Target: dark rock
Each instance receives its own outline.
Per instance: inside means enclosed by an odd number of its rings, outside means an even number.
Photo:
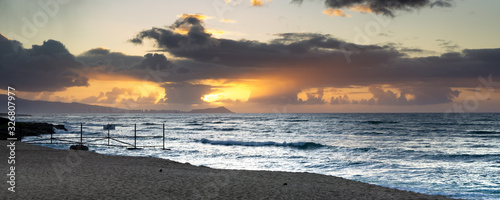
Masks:
[[[71,145],[70,148],[72,150],[88,150],[89,148],[87,146],[83,145]]]
[[[10,120],[6,118],[0,117],[0,124],[2,125],[7,124]]]
[[[65,127],[64,125],[55,125],[46,123],[28,122],[16,122],[15,125],[15,137],[19,140],[21,140],[23,136],[38,136],[42,134],[51,134],[55,133],[53,129],[54,128],[62,130],[68,131]],[[3,118],[0,117],[0,140],[5,140],[9,137],[7,129],[8,125],[9,119]]]

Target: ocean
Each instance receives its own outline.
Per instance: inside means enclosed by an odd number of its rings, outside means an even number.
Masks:
[[[137,136],[161,136],[156,138],[140,137],[136,141],[138,146],[151,145],[161,147],[163,142],[161,137],[165,123],[165,146],[172,150],[163,150],[159,148],[145,148],[141,150],[128,150],[124,147],[90,146],[90,150],[102,154],[157,157],[195,165],[226,169],[237,169],[306,172],[337,176],[352,180],[421,193],[467,199],[500,199],[500,114],[464,114],[454,114],[40,114],[31,116],[18,117],[17,121],[43,122],[66,125],[68,131],[56,130],[54,137],[75,137],[80,135],[80,124],[83,123],[83,137],[107,137],[108,131],[102,129],[105,124],[116,124],[116,129],[108,132],[113,137],[134,136],[134,124],[137,124]],[[51,148],[67,149],[69,145],[43,144]],[[22,141],[50,138],[50,134],[37,137],[27,137]],[[133,138],[115,138],[123,142],[134,143]],[[99,140],[93,144],[107,144],[107,140]],[[119,142],[111,140],[111,144],[122,144]]]

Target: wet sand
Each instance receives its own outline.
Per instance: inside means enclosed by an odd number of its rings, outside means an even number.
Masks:
[[[224,170],[195,166],[157,158],[118,156],[103,155],[87,151],[59,150],[16,142],[16,177],[15,193],[8,191],[9,184],[5,182],[10,178],[5,175],[0,194],[3,199],[449,199],[441,196],[433,196],[387,188],[331,176],[307,173],[273,172],[268,171]],[[5,174],[9,173],[9,165],[7,161],[9,154],[8,141],[0,141],[2,160],[0,167]]]

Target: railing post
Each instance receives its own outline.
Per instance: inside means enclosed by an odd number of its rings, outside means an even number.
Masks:
[[[163,122],[163,150],[165,150],[165,125]]]
[[[50,132],[51,136],[50,141],[51,145],[53,142],[53,129],[51,125],[50,129],[51,128]]]
[[[81,123],[80,139],[80,144],[83,145],[83,123]]]
[[[109,128],[110,130],[109,124],[108,122],[108,128],[107,126],[108,130],[108,147],[110,144],[110,132]]]

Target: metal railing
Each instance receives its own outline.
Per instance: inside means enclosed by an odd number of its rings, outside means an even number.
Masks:
[[[80,145],[97,146],[127,147],[127,149],[131,150],[145,148],[160,148],[164,150],[171,150],[165,147],[165,124],[162,124],[162,136],[149,135],[143,136],[145,135],[139,136],[137,134],[137,124],[134,124],[134,136],[110,136],[110,130],[108,126],[108,131],[107,136],[83,136],[83,124],[80,124],[80,137],[66,137],[58,136],[54,137],[54,133],[50,132],[50,138],[46,138],[29,140],[25,140],[21,139],[21,141],[26,143],[33,144],[65,144],[69,145],[74,144]],[[137,146],[137,138],[162,138],[162,146],[148,145]],[[127,142],[122,140],[128,138],[134,138],[134,144]],[[105,141],[106,139],[108,144],[98,143],[100,141]],[[119,144],[110,144],[111,141],[118,143]]]

